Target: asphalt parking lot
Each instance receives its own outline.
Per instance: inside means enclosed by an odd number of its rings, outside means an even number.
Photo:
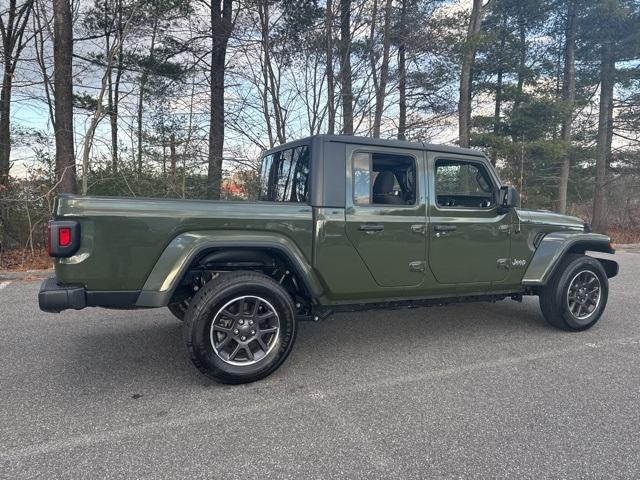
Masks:
[[[270,378],[250,385],[232,387],[211,383],[191,366],[182,347],[181,325],[167,310],[121,311],[90,309],[54,315],[41,313],[36,305],[39,282],[22,280],[0,283],[0,478],[8,478],[345,478],[637,478],[640,474],[640,320],[638,294],[640,254],[617,254],[622,274],[612,281],[608,307],[599,324],[588,332],[573,334],[554,330],[544,324],[535,298],[526,298],[522,304],[511,301],[409,310],[336,315],[322,322],[301,324],[295,349],[285,364]]]

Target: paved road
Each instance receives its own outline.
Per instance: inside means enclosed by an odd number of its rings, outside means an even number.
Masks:
[[[585,333],[570,335],[545,326],[535,299],[412,310],[339,315],[323,322],[302,324],[294,351],[280,370],[264,381],[237,388],[210,383],[191,367],[183,351],[179,323],[165,310],[126,312],[93,309],[50,316],[39,312],[36,305],[37,282],[19,281],[0,283],[0,478],[222,478],[432,478],[436,477],[531,478],[638,478],[640,471],[640,320],[637,288],[640,275],[640,254],[619,254],[623,273],[613,280],[609,306],[599,325]]]

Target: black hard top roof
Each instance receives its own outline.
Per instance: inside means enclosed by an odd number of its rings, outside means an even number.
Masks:
[[[265,152],[265,154],[288,148],[289,147],[301,144],[309,144],[315,139],[323,139],[324,141],[346,143],[353,143],[361,145],[384,146],[389,147],[418,149],[438,152],[462,154],[477,156],[485,156],[482,152],[477,150],[447,145],[418,142],[413,142],[391,139],[381,139],[361,136],[335,135],[320,134],[303,138],[277,146]]]

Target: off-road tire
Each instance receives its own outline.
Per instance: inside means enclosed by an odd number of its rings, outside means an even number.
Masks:
[[[600,262],[596,259],[585,255],[575,254],[569,254],[563,258],[549,281],[539,292],[539,303],[544,317],[549,324],[557,328],[568,331],[583,331],[592,327],[600,318],[606,306],[608,295],[608,278]],[[571,283],[575,276],[584,271],[591,272],[596,276],[600,283],[600,295],[598,303],[593,312],[589,314],[588,318],[580,319],[570,311],[568,300],[568,292]]]
[[[191,361],[203,374],[221,383],[232,384],[248,383],[264,378],[276,370],[288,356],[293,346],[296,336],[297,328],[294,304],[290,295],[281,285],[263,274],[252,272],[232,272],[219,275],[205,284],[194,296],[191,300],[184,319],[183,335]],[[218,356],[214,349],[210,335],[213,320],[222,307],[234,299],[243,296],[258,296],[268,301],[276,311],[279,318],[280,329],[274,345],[268,354],[252,365],[231,365]]]
[[[181,302],[170,304],[167,307],[169,310],[178,320],[183,321],[186,314],[187,308],[188,310],[188,306],[184,301]]]

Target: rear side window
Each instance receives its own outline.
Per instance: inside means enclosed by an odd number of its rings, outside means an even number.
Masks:
[[[356,152],[353,156],[353,169],[352,173],[353,183],[353,200],[355,205],[414,205],[417,197],[416,178],[416,166],[415,159],[410,156],[381,153]]]
[[[307,203],[309,194],[309,174],[310,170],[309,159],[309,146],[299,146],[273,153],[264,157],[262,161],[260,181],[260,201]]]

